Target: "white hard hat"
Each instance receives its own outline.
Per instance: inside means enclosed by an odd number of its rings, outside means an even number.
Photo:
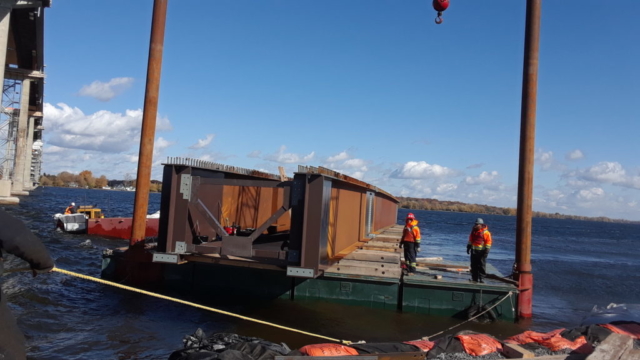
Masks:
[[[73,202],[72,201],[71,206],[75,206],[75,203]]]

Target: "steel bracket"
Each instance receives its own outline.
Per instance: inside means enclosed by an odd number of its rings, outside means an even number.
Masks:
[[[287,267],[287,276],[295,277],[314,278],[314,269],[310,269],[297,267]]]
[[[185,242],[176,242],[175,245],[175,252],[178,254],[182,254],[187,253],[187,243]]]
[[[180,181],[180,191],[183,195],[183,199],[188,200],[190,200],[191,196],[191,188],[192,178],[190,174],[181,174]]]
[[[155,253],[153,255],[152,262],[168,263],[177,264],[179,263],[180,256],[177,254],[156,253]]]

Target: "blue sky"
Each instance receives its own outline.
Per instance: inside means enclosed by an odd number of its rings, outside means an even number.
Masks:
[[[435,13],[428,0],[214,0],[210,1],[170,0],[167,18],[153,177],[161,179],[161,163],[168,156],[190,157],[276,173],[279,165],[291,176],[299,164],[327,167],[367,181],[396,195],[516,207],[525,6],[525,0],[452,0],[442,25],[433,24]],[[600,1],[567,0],[543,2],[537,117],[534,210],[640,220],[640,146],[637,139],[640,132],[640,71],[637,65],[640,59],[640,2],[629,0],[616,2],[615,9],[605,9]],[[44,172],[89,170],[114,179],[136,172],[153,0],[91,1],[59,0],[46,10],[45,57],[46,66]]]

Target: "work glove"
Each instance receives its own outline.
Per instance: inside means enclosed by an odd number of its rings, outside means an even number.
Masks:
[[[490,249],[486,248],[485,250],[484,257],[487,257],[489,255]]]
[[[421,252],[420,251],[420,247],[417,247],[416,250],[417,253]]]
[[[399,248],[403,248],[403,241],[400,241],[399,244]]]
[[[469,243],[467,246],[467,254],[470,254],[472,247]]]

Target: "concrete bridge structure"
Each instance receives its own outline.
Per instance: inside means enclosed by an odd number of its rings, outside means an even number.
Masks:
[[[28,191],[36,187],[41,171],[43,116],[44,61],[44,9],[52,4],[50,0],[37,1],[33,0],[0,0],[0,57],[2,93],[0,112],[0,204],[19,203],[18,195],[29,195]]]

